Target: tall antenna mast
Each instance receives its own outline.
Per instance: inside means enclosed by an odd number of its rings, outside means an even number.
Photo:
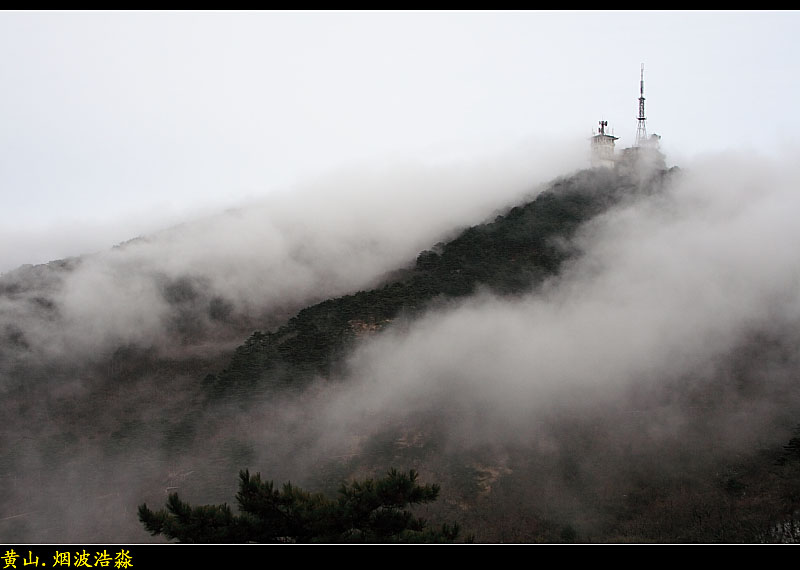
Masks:
[[[644,71],[644,63],[641,64],[640,88],[639,109],[637,121],[638,121],[636,137],[635,142],[635,146],[640,146],[646,143],[647,139],[646,125],[645,108],[644,85],[643,73]]]

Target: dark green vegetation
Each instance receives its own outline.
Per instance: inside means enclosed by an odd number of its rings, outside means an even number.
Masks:
[[[177,493],[170,494],[166,508],[154,513],[143,503],[139,508],[139,518],[148,532],[185,543],[296,542],[345,543],[356,542],[379,543],[410,542],[451,542],[459,536],[459,526],[443,524],[439,529],[430,528],[425,520],[414,516],[406,507],[434,502],[439,494],[439,485],[421,485],[417,483],[418,474],[412,470],[407,473],[391,470],[384,478],[342,483],[336,500],[329,499],[320,493],[309,493],[287,482],[281,489],[274,488],[273,482],[262,481],[259,473],[252,477],[247,470],[240,472],[240,488],[236,498],[241,515],[234,515],[227,504],[192,507],[179,499]]]
[[[500,295],[520,294],[538,286],[545,278],[555,275],[566,260],[577,253],[570,248],[570,240],[580,226],[613,206],[646,193],[659,191],[668,175],[664,171],[643,187],[633,180],[610,172],[587,171],[554,183],[551,188],[529,203],[514,207],[493,221],[466,229],[453,240],[420,253],[413,267],[400,272],[398,278],[373,289],[325,301],[302,310],[272,333],[255,332],[236,351],[229,365],[220,374],[207,376],[203,384],[215,401],[227,393],[248,394],[253,388],[297,386],[315,375],[330,375],[361,334],[377,331],[401,315],[411,318],[433,303],[472,295],[480,286]]]

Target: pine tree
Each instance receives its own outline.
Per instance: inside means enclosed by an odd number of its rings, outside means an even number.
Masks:
[[[440,489],[438,485],[421,485],[417,483],[418,474],[414,469],[405,474],[393,469],[384,477],[377,480],[370,479],[342,484],[337,499],[332,500],[319,493],[310,493],[289,483],[276,490],[272,481],[262,481],[259,472],[252,477],[248,470],[240,471],[240,487],[236,497],[241,514],[235,516],[227,504],[193,507],[181,501],[176,493],[170,494],[165,508],[154,513],[143,503],[139,508],[139,519],[149,533],[188,543],[289,542],[326,542],[330,543],[353,542],[452,542],[458,537],[460,530],[457,524],[445,524],[438,528],[430,528],[425,520],[414,516],[406,507],[436,501]]]

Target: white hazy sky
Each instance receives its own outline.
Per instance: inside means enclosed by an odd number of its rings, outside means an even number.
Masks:
[[[199,212],[233,206],[343,167],[401,160],[443,162],[502,153],[526,142],[586,140],[601,117],[608,120],[622,147],[632,144],[635,135],[640,62],[644,62],[648,131],[660,134],[670,165],[703,154],[746,149],[767,155],[800,149],[796,134],[800,128],[799,12],[143,12],[0,12],[0,271],[103,248]]]

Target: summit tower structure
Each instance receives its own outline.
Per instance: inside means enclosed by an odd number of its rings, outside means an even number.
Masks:
[[[638,100],[639,101],[637,122],[637,129],[635,142],[635,146],[638,147],[647,143],[647,134],[646,123],[645,108],[644,85],[643,72],[644,74],[644,63],[641,64],[640,81],[640,96]]]
[[[644,65],[642,62],[640,70],[640,77],[636,136],[634,144],[622,150],[621,154],[615,154],[615,142],[619,138],[606,132],[608,121],[600,120],[596,135],[591,137],[591,161],[592,167],[602,167],[620,169],[627,171],[645,171],[651,168],[665,168],[665,158],[659,149],[661,136],[654,134],[648,135],[646,123],[644,87]]]

